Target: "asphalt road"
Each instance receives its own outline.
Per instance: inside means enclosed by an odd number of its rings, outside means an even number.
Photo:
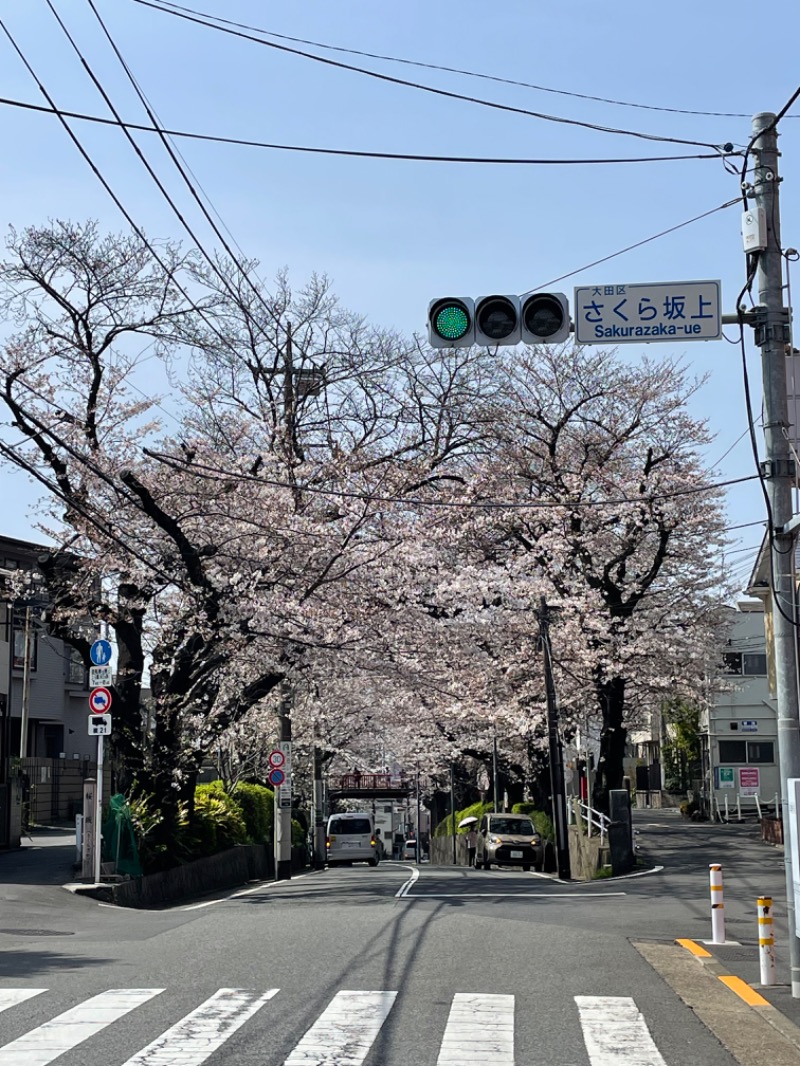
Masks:
[[[672,814],[647,814],[637,821],[644,852],[663,871],[625,880],[566,885],[543,875],[387,863],[310,873],[284,883],[260,885],[167,910],[144,912],[107,907],[54,886],[17,882],[8,855],[0,858],[0,1066],[200,1066],[353,1066],[698,1066],[732,1066],[736,1060],[635,946],[709,936],[708,863],[725,861],[729,922],[755,940],[754,898],[767,890],[780,900],[783,875],[779,856],[740,827],[688,826]],[[753,1011],[725,990],[731,1001],[725,1024],[747,1026]]]

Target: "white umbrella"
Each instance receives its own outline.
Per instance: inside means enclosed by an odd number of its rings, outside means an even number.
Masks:
[[[462,828],[477,823],[478,819],[472,816],[468,816],[461,820],[458,825],[458,828]]]

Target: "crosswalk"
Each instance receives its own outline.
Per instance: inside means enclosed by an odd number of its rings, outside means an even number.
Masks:
[[[236,1058],[223,1047],[238,1030],[254,1020],[269,1002],[279,996],[279,990],[221,988],[125,1061],[124,1066],[214,1066],[211,1062],[235,1066]],[[396,991],[341,990],[336,994],[282,1062],[282,1066],[379,1066],[378,1037],[400,994]],[[109,989],[76,1004],[0,1046],[0,1066],[47,1066],[83,1046],[92,1047],[113,1024],[164,995],[164,988]],[[514,995],[471,992],[454,994],[441,1038],[436,1066],[520,1066],[515,1057],[515,999]],[[589,1066],[667,1066],[633,997],[574,996],[574,1003]],[[37,1007],[47,1002],[47,988],[0,988],[0,1013],[13,1020],[14,1012],[35,999]],[[270,1019],[264,1028],[264,1063],[279,1063],[268,1055]],[[82,1061],[70,1056],[69,1063]]]

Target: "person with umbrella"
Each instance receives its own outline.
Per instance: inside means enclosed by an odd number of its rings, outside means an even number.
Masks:
[[[459,824],[459,828],[467,827],[467,846],[468,866],[473,867],[475,863],[477,844],[477,833],[475,827],[477,823],[477,818],[471,816],[463,819]]]

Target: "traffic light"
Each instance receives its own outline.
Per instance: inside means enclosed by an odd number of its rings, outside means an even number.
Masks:
[[[475,343],[487,346],[519,344],[521,338],[520,317],[520,299],[516,296],[492,295],[476,299],[475,305]]]
[[[431,348],[467,347],[474,343],[489,347],[514,345],[521,342],[529,344],[559,343],[569,338],[570,330],[569,302],[566,294],[537,292],[523,296],[493,294],[477,298],[453,297],[436,299],[430,303],[428,314],[428,335]]]
[[[527,344],[558,343],[568,339],[570,331],[570,321],[569,302],[567,296],[561,293],[534,293],[521,298],[521,340]]]
[[[435,300],[430,303],[428,313],[428,324],[429,342],[432,348],[445,348],[468,347],[475,342],[474,313],[474,302],[471,298],[461,297],[449,297]]]

